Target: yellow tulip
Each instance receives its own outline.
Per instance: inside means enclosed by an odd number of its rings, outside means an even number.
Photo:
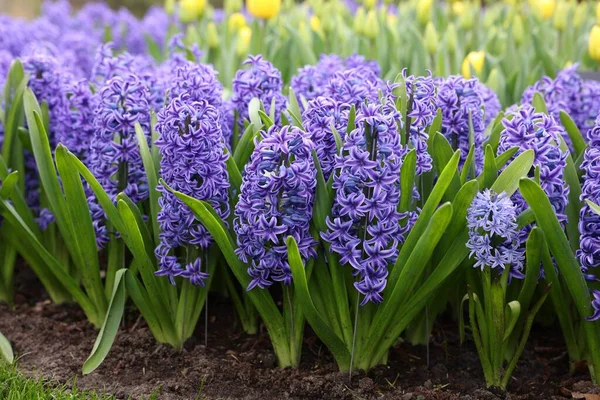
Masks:
[[[356,33],[360,34],[364,33],[365,26],[366,20],[366,13],[364,8],[363,7],[359,7],[356,12],[354,18],[353,24],[353,28]]]
[[[318,33],[322,33],[322,26],[321,21],[319,17],[315,15],[312,15],[310,19],[310,26],[312,30]]]
[[[220,39],[219,41],[219,36],[216,25],[212,20],[207,26],[206,37],[207,35],[207,40],[209,48],[217,48],[219,45]]]
[[[367,38],[372,39],[377,38],[379,31],[379,25],[376,12],[375,10],[371,9],[367,14],[366,20],[366,24],[363,30],[364,33]]]
[[[252,36],[252,30],[247,26],[243,26],[238,32],[237,37],[236,48],[236,52],[238,56],[243,56],[247,55],[249,48]]]
[[[600,61],[600,26],[596,25],[592,27],[592,29],[590,33],[588,45],[588,50],[591,58],[596,61]]]
[[[229,31],[234,32],[236,32],[243,27],[246,26],[246,20],[244,15],[238,12],[231,14],[228,19],[228,27]]]
[[[515,41],[517,44],[521,44],[523,40],[524,36],[524,27],[523,22],[521,16],[517,14],[513,19],[512,28],[513,37]]]
[[[198,19],[202,14],[206,5],[206,0],[180,0],[179,4],[180,12],[180,17],[181,21],[185,23],[189,23],[194,21]]]
[[[247,0],[246,5],[249,13],[255,17],[266,20],[274,17],[278,14],[281,7],[281,0]]]
[[[566,28],[569,16],[570,9],[569,4],[564,1],[559,1],[556,8],[556,12],[554,15],[553,22],[554,26],[557,30],[562,31]]]
[[[539,15],[542,19],[546,20],[550,19],[553,15],[556,7],[556,3],[555,0],[536,0],[536,4],[535,5],[537,9]]]
[[[364,4],[367,9],[371,9],[375,7],[377,3],[377,0],[364,0],[363,4]]]
[[[438,34],[436,30],[434,25],[430,22],[428,22],[426,27],[424,36],[425,46],[430,55],[435,55],[437,48],[439,39]]]
[[[471,51],[465,58],[462,64],[462,68],[461,68],[463,76],[468,79],[472,77],[471,69],[475,71],[478,74],[482,72],[484,64],[485,58],[485,51]]]
[[[416,7],[417,19],[421,25],[425,25],[430,19],[433,0],[419,0]]]
[[[465,4],[461,1],[456,1],[456,2],[452,4],[452,11],[455,15],[460,16],[464,14],[465,8]]]
[[[175,5],[175,0],[165,0],[164,7],[166,14],[171,15],[174,13]]]

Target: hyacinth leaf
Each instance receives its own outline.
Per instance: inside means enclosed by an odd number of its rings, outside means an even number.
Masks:
[[[258,110],[258,114],[260,117],[265,129],[268,129],[274,125],[273,119],[263,111],[262,110]]]
[[[542,230],[549,248],[556,261],[562,277],[573,299],[581,318],[585,318],[593,314],[589,292],[578,262],[572,252],[566,236],[562,229],[549,200],[541,187],[530,179],[522,179],[520,183],[520,191],[524,198],[535,213],[537,224]],[[585,323],[584,327],[595,381],[600,381],[600,325],[592,323]]]
[[[545,101],[542,95],[538,92],[536,92],[533,96],[532,102],[532,106],[534,107],[537,112],[541,113],[548,114],[548,109]]]
[[[569,114],[561,110],[560,113],[560,119],[565,129],[568,134],[574,149],[574,152],[571,153],[574,160],[578,158],[581,153],[582,155],[587,147],[586,141],[581,133],[579,129],[572,119]]]
[[[495,181],[498,175],[498,169],[496,165],[495,160],[494,153],[491,146],[487,145],[485,149],[484,162],[483,172],[481,176],[482,180],[480,182],[482,188],[489,188]]]
[[[452,220],[447,229],[446,233],[440,241],[439,252],[437,250],[435,255],[443,256],[450,247],[456,238],[462,231],[466,229],[466,218],[468,210],[473,200],[479,191],[479,183],[474,179],[463,185],[455,197],[452,203],[454,209]]]
[[[242,286],[247,288],[250,283],[250,278],[247,272],[247,265],[241,262],[234,251],[236,244],[224,226],[223,221],[218,218],[216,212],[208,203],[198,200],[172,189],[162,181],[163,185],[188,206],[209,232],[218,245],[232,271]],[[280,364],[290,363],[289,346],[285,333],[285,326],[283,318],[271,296],[267,291],[254,289],[247,293],[261,316],[269,333]]]
[[[81,271],[83,276],[84,284],[90,296],[95,303],[101,313],[104,313],[108,306],[108,301],[105,294],[104,289],[100,275],[100,267],[98,259],[98,254],[95,231],[87,199],[80,175],[75,169],[71,168],[68,159],[68,150],[60,143],[55,152],[56,163],[60,176],[61,180],[69,216],[74,221],[73,226],[74,233],[77,237],[78,249],[80,252],[86,267]]]
[[[290,85],[288,96],[288,110],[292,116],[295,125],[302,129],[304,129],[300,118],[302,114],[301,111],[296,94],[292,87]]]
[[[433,141],[435,138],[436,134],[440,133],[441,132],[442,124],[442,112],[440,108],[438,108],[436,112],[436,115],[429,128],[428,134],[429,136],[428,143],[428,147],[431,147],[433,145]]]
[[[504,113],[500,112],[496,117],[491,125],[492,127],[490,135],[486,141],[485,146],[490,145],[495,153],[497,152],[497,148],[500,140],[501,133],[504,128],[502,121],[504,117]]]
[[[512,159],[515,154],[520,150],[520,148],[515,146],[507,150],[498,156],[496,158],[496,166],[500,169],[502,169],[508,161]]]
[[[242,169],[248,161],[253,151],[255,146],[254,141],[256,137],[260,138],[259,130],[260,126],[256,131],[251,123],[245,131],[240,140],[234,151],[233,158],[237,166]]]
[[[7,175],[5,179],[0,180],[1,185],[0,186],[0,198],[7,198],[11,197],[18,183],[19,179],[19,171],[14,171]]]
[[[341,151],[343,147],[343,141],[339,133],[333,124],[332,122],[330,126],[330,127],[335,140],[337,153],[339,154]]]
[[[153,260],[155,256],[154,253],[155,246],[153,242],[152,236],[148,228],[148,224],[144,221],[144,217],[139,207],[124,193],[122,192],[117,195],[117,201],[121,201],[125,202],[128,207],[131,211],[135,219],[137,226],[139,230],[149,258]]]
[[[341,371],[347,371],[350,367],[350,362],[351,356],[343,340],[334,333],[330,328],[327,319],[323,318],[316,308],[312,300],[308,285],[305,269],[295,239],[290,235],[286,241],[288,252],[288,258],[290,267],[292,271],[294,286],[296,295],[305,316],[314,331],[332,353]]]
[[[567,154],[566,159],[566,165],[564,169],[564,179],[569,188],[568,199],[565,212],[567,217],[566,228],[567,235],[573,252],[576,252],[579,248],[579,212],[583,206],[581,199],[581,194],[582,190],[577,171],[574,164],[567,145],[563,138],[561,137],[560,148],[562,152]]]
[[[307,42],[300,36],[297,29],[286,23],[285,22],[284,26],[287,31],[290,35],[293,40],[295,50],[297,50],[301,65],[313,65],[317,63],[317,58]]]
[[[228,170],[229,181],[231,185],[231,192],[230,196],[234,204],[237,200],[235,194],[240,193],[240,189],[242,181],[242,176],[239,168],[234,159],[229,152],[230,151],[225,147],[225,152],[227,156],[226,162],[227,172]]]
[[[431,149],[431,155],[433,159],[433,163],[436,171],[439,174],[447,167],[454,153],[452,147],[444,135],[437,133]],[[461,185],[460,178],[456,168],[450,182],[450,185],[444,198],[448,201],[451,201],[458,191]],[[460,150],[458,150],[459,154]]]
[[[119,269],[115,275],[115,283],[112,295],[104,321],[95,342],[91,352],[89,356],[83,365],[82,370],[83,375],[89,374],[100,366],[108,354],[113,344],[119,328],[124,311],[126,296],[125,280],[124,277],[128,269]]]
[[[258,98],[252,98],[248,105],[248,114],[251,125],[253,125],[253,130],[256,131],[261,129],[263,124],[258,111],[261,110],[262,104]]]
[[[587,199],[585,201],[592,211],[598,215],[600,215],[600,206],[594,203]]]
[[[509,302],[506,306],[504,314],[506,319],[506,325],[504,331],[503,343],[507,342],[511,335],[521,314],[521,305],[518,301],[514,300],[514,301]]]
[[[125,280],[127,293],[131,298],[144,319],[156,340],[160,343],[166,343],[168,342],[164,334],[157,316],[150,300],[150,296],[137,276],[130,272],[125,275]]]
[[[431,257],[436,246],[443,235],[452,217],[454,207],[449,203],[445,203],[437,209],[429,221],[423,233],[418,240],[395,284],[391,285],[389,281],[386,289],[391,289],[385,300],[378,309],[374,317],[367,335],[370,339],[363,352],[359,357],[359,367],[367,370],[370,366],[370,360],[373,360],[382,349],[379,344],[385,337],[387,332],[401,308],[402,304],[410,295],[420,279],[425,269],[425,265]]]
[[[348,124],[347,128],[346,133],[349,133],[353,131],[356,127],[355,121],[356,119],[356,106],[352,105],[349,112],[348,119]]]
[[[98,314],[95,305],[80,288],[78,282],[70,276],[63,266],[43,245],[23,220],[9,201],[3,199],[2,204],[4,211],[3,216],[14,229],[14,233],[22,243],[27,243],[30,251],[34,251],[45,263],[56,278],[79,305],[82,309],[91,323],[95,326],[100,326],[103,316]]]
[[[23,67],[19,59],[14,61],[8,74],[7,82],[5,83],[4,110],[2,121],[4,128],[4,135],[2,147],[2,155],[8,165],[12,165],[13,147],[13,142],[20,124],[24,117],[24,110],[22,106],[24,94],[28,81],[28,77],[24,76]]]
[[[497,193],[505,192],[509,195],[512,195],[519,187],[519,183],[521,179],[527,176],[533,164],[534,158],[534,153],[531,149],[522,153],[513,160],[501,173],[490,188]]]
[[[410,210],[410,205],[413,199],[413,190],[415,182],[416,170],[416,164],[417,158],[415,149],[412,149],[406,156],[403,162],[400,173],[401,195],[398,209],[401,212],[405,212]]]
[[[456,173],[460,156],[460,151],[456,151],[440,175],[436,184],[422,209],[420,215],[402,247],[396,263],[390,273],[387,286],[384,292],[384,298],[391,292],[391,288],[395,287],[402,270],[420,238],[427,228],[430,219],[440,203]]]
[[[150,211],[150,219],[152,224],[152,228],[154,236],[154,245],[158,244],[160,240],[159,237],[160,229],[159,231],[158,214],[160,209],[159,204],[160,193],[157,191],[158,181],[154,160],[148,145],[148,139],[139,122],[135,122],[135,129],[138,145],[148,184]]]
[[[14,361],[14,354],[12,350],[12,347],[8,339],[1,333],[0,334],[0,354],[5,361],[11,365]]]
[[[22,190],[18,190],[16,191],[12,191],[10,199],[14,207],[30,229],[38,238],[41,237],[41,232],[39,226],[36,222],[32,212],[27,204]],[[11,172],[8,168],[2,157],[0,155],[0,180],[6,180]],[[22,179],[18,182],[21,183]],[[0,198],[4,196],[0,196]]]
[[[315,200],[313,208],[314,215],[313,218],[313,223],[319,232],[323,232],[327,231],[326,218],[331,212],[333,203],[333,199],[327,187],[316,151],[313,149],[311,151],[313,162],[317,171],[316,176],[317,184],[315,194]]]
[[[471,146],[464,163],[461,173],[461,184],[464,184],[467,180],[469,176],[470,175],[468,174],[473,172],[474,162],[474,157],[475,149],[474,144]]]

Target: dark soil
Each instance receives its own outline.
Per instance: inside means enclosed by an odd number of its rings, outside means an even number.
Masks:
[[[314,335],[307,329],[301,367],[297,370],[276,368],[276,362],[266,332],[255,336],[245,335],[237,328],[229,305],[217,298],[211,298],[212,307],[209,311],[208,347],[204,346],[204,325],[202,317],[198,331],[181,352],[156,343],[146,326],[134,311],[130,311],[113,347],[103,365],[91,375],[81,376],[81,367],[93,345],[96,333],[75,305],[54,305],[45,299],[27,303],[30,293],[20,293],[15,309],[0,304],[0,331],[12,341],[21,371],[32,376],[40,376],[63,384],[76,378],[78,388],[116,394],[118,398],[142,398],[157,390],[161,399],[420,399],[519,399],[598,398],[583,395],[600,392],[588,380],[585,367],[573,376],[568,375],[568,362],[559,329],[547,328],[534,331],[509,388],[510,395],[484,390],[483,377],[475,349],[470,342],[460,346],[455,324],[441,324],[435,327],[429,351],[429,367],[426,347],[401,344],[392,350],[388,365],[377,368],[369,373],[355,373],[349,383],[348,374],[337,373],[333,360]]]

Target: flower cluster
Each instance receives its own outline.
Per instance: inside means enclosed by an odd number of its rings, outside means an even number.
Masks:
[[[291,283],[292,276],[287,257],[286,237],[294,236],[304,261],[317,255],[314,247],[316,243],[309,232],[316,186],[316,172],[311,153],[314,146],[308,134],[298,128],[286,125],[280,129],[273,126],[266,132],[262,132],[263,139],[255,142],[255,148],[245,169],[239,199],[235,210],[234,229],[237,235],[238,248],[235,252],[241,260],[250,264],[248,272],[252,279],[247,289],[250,290],[255,287],[265,288],[276,282]]]
[[[270,62],[263,59],[261,55],[256,56],[250,56],[244,63],[248,68],[239,70],[236,74],[232,84],[233,88],[232,101],[238,116],[238,125],[240,129],[240,135],[243,131],[243,125],[244,121],[249,119],[248,105],[253,98],[257,98],[263,103],[268,115],[274,104],[275,112],[275,124],[280,125],[280,117],[282,112],[286,106],[286,100],[282,93],[283,84],[281,74]]]
[[[329,179],[334,166],[336,155],[338,154],[336,140],[332,128],[336,130],[343,139],[347,130],[350,105],[343,103],[339,103],[327,97],[318,97],[309,102],[303,116],[303,124],[310,135],[311,139],[315,145],[316,151],[325,179]]]
[[[584,273],[588,278],[594,280],[595,276],[590,273],[589,269],[600,266],[600,216],[591,210],[585,202],[580,212],[580,220],[579,224],[580,238],[580,248],[577,253]],[[595,126],[587,132],[587,137],[589,146],[584,153],[584,159],[580,168],[584,171],[581,199],[588,200],[596,204],[600,204],[600,117],[598,117]]]
[[[398,254],[398,245],[403,242],[405,230],[401,222],[405,216],[397,211],[400,194],[399,178],[402,161],[405,151],[400,142],[399,128],[401,124],[401,116],[393,106],[377,104],[362,104],[356,119],[357,127],[347,135],[343,147],[342,155],[336,159],[333,187],[336,193],[332,214],[333,218],[327,218],[328,231],[321,234],[323,239],[330,244],[330,251],[339,254],[341,263],[350,265],[359,279],[355,284],[356,289],[365,296],[361,304],[384,301],[381,294],[386,285],[389,265],[394,263]]]
[[[428,129],[433,121],[436,111],[436,97],[435,84],[430,72],[427,76],[406,76],[406,68],[403,72],[407,95],[410,100],[410,110],[407,115],[407,119],[406,123],[410,141],[413,146],[416,150],[417,157],[416,174],[420,175],[432,169],[432,161],[431,157],[427,151],[427,142],[429,138]]]
[[[464,162],[473,144],[475,149],[475,163],[477,172],[481,171],[483,165],[484,117],[484,104],[478,90],[478,81],[474,79],[466,79],[460,76],[451,76],[438,82],[437,106],[442,110],[442,132],[451,144],[455,150],[460,148],[461,154],[461,166]],[[469,129],[472,125],[472,135]]]
[[[57,135],[57,142],[64,144],[70,151],[77,155],[80,159],[85,160],[87,156],[89,146],[95,131],[95,127],[93,122],[94,116],[97,106],[98,97],[93,94],[88,81],[84,80],[72,82],[65,85],[66,101],[66,107],[62,110],[62,114],[59,120],[61,127]]]
[[[228,192],[229,184],[218,110],[206,100],[193,100],[190,94],[186,93],[175,98],[159,113],[156,127],[159,137],[156,143],[162,157],[160,175],[170,187],[194,198],[209,202],[224,220],[229,214]],[[177,257],[173,252],[176,248],[191,245],[205,250],[213,240],[208,232],[193,215],[192,211],[160,184],[158,189],[161,193],[159,204],[161,209],[158,215],[158,220],[160,227],[160,243],[156,250],[160,268],[156,273],[160,276],[167,275],[174,284],[173,276],[182,276],[188,278],[193,284],[204,286],[205,273],[201,272],[201,258],[191,261],[182,269]]]
[[[353,105],[358,108],[360,104],[366,101],[373,103],[378,102],[379,93],[382,83],[378,76],[370,69],[366,68],[351,68],[336,73],[332,76],[325,87],[323,95],[332,99],[338,102]]]
[[[498,155],[514,147],[520,148],[516,155],[530,149],[534,150],[534,161],[533,166],[540,169],[540,184],[548,196],[556,213],[560,220],[564,220],[569,188],[566,184],[563,177],[567,154],[560,150],[558,146],[563,129],[552,116],[536,112],[532,106],[527,104],[508,113],[502,121],[504,128],[501,133],[498,149]],[[519,211],[524,211],[527,206],[518,192],[513,199]]]
[[[484,111],[485,115],[484,126],[487,127],[495,119],[502,109],[500,101],[497,94],[489,87],[480,82],[477,82],[476,89],[482,99],[484,106]]]
[[[150,119],[147,88],[137,76],[132,74],[128,74],[123,77],[116,76],[108,80],[100,92],[99,104],[96,110],[94,118],[95,133],[90,143],[88,164],[91,171],[109,195],[114,200],[119,192],[123,192],[135,202],[146,199],[148,195],[148,187],[135,133],[135,122],[140,123],[145,134],[149,136],[149,127]],[[102,210],[95,202],[94,198],[90,197],[90,207],[97,232],[98,245],[102,246],[107,240],[107,231],[104,225],[104,214]]]
[[[510,268],[510,276],[514,278],[525,278],[522,272],[525,255],[519,237],[516,220],[517,210],[510,198],[506,193],[497,194],[487,188],[484,192],[478,193],[468,210],[467,217],[467,223],[469,231],[469,239],[466,245],[470,251],[470,257],[474,257],[476,261],[474,267],[483,270],[486,266],[492,269],[499,268],[501,273],[506,267]]]
[[[169,80],[167,88],[168,96],[172,99],[185,94],[189,95],[189,101],[198,101],[205,100],[211,105],[217,108],[221,107],[223,87],[217,76],[218,74],[211,65],[193,63],[187,60],[181,65],[177,66]]]

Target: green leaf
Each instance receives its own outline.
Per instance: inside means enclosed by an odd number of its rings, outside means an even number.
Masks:
[[[288,259],[291,270],[292,270],[295,293],[304,313],[306,318],[317,335],[330,351],[333,355],[341,371],[345,371],[349,369],[350,365],[350,354],[343,340],[332,331],[325,317],[324,319],[317,310],[311,298],[304,267],[295,239],[290,236],[286,241],[288,252]]]
[[[536,92],[533,97],[532,102],[532,104],[536,111],[541,113],[548,114],[548,111],[547,106],[543,97],[539,92]]]
[[[315,150],[311,150],[312,158],[317,171],[316,178],[317,183],[315,197],[315,201],[313,209],[314,214],[313,217],[313,222],[315,226],[321,233],[327,231],[326,218],[329,214],[330,215],[333,203],[333,199],[329,192],[327,185],[325,181],[318,157]]]
[[[268,129],[274,125],[273,119],[271,117],[261,110],[258,110],[258,113],[262,121],[265,128],[266,129]]]
[[[405,157],[400,173],[401,196],[399,204],[399,211],[402,212],[409,211],[411,203],[413,199],[413,190],[415,182],[416,170],[416,163],[417,159],[416,150],[412,149]]]
[[[1,333],[0,334],[0,354],[4,360],[10,364],[14,363],[14,355],[10,343],[6,337]]]
[[[255,146],[254,142],[255,138],[260,138],[260,131],[254,129],[253,124],[250,124],[240,139],[239,142],[234,151],[233,158],[237,166],[242,170],[249,159],[253,151]]]
[[[587,146],[587,145],[579,129],[567,112],[560,110],[560,119],[571,140],[574,150],[572,154],[574,160],[577,159],[580,154],[583,154]]]
[[[549,248],[556,261],[562,277],[573,299],[581,318],[586,318],[593,314],[589,292],[578,262],[574,255],[548,198],[540,186],[529,179],[522,179],[520,183],[520,191],[524,198],[535,213],[537,225],[541,228]],[[596,380],[600,377],[600,328],[597,324],[585,323],[584,327],[587,337],[589,352]]]
[[[585,200],[587,204],[593,212],[599,215],[600,215],[600,206],[599,206],[596,204],[587,199]]]
[[[5,198],[10,198],[13,193],[19,180],[19,171],[12,171],[4,180],[0,181],[1,184],[0,189],[0,197]]]
[[[545,74],[552,77],[556,76],[558,69],[554,60],[548,53],[544,45],[537,34],[531,36],[533,40],[535,52],[538,59],[542,60],[542,65],[544,69]]]
[[[139,149],[148,183],[150,210],[150,217],[155,245],[158,245],[160,232],[158,220],[158,213],[160,209],[159,204],[160,193],[156,190],[158,185],[157,171],[155,169],[155,164],[148,143],[148,139],[141,126],[137,121],[135,124],[135,130]]]
[[[484,163],[482,178],[484,179],[480,183],[483,188],[488,188],[495,182],[498,175],[498,170],[496,165],[495,160],[494,154],[491,146],[489,145],[485,148]]]
[[[504,333],[503,342],[506,342],[509,338],[514,329],[517,322],[521,313],[521,306],[519,302],[515,300],[508,303],[505,310],[506,325],[504,329]]]
[[[527,176],[533,164],[534,158],[534,154],[533,150],[527,150],[515,158],[504,170],[498,177],[492,186],[491,189],[497,192],[505,192],[509,195],[511,195],[516,191],[519,186],[520,179]]]
[[[100,366],[108,354],[113,344],[119,328],[125,307],[126,293],[124,276],[128,272],[127,269],[121,269],[116,272],[115,279],[115,283],[110,303],[101,329],[97,337],[90,355],[85,362],[82,369],[83,376],[89,374]]]

